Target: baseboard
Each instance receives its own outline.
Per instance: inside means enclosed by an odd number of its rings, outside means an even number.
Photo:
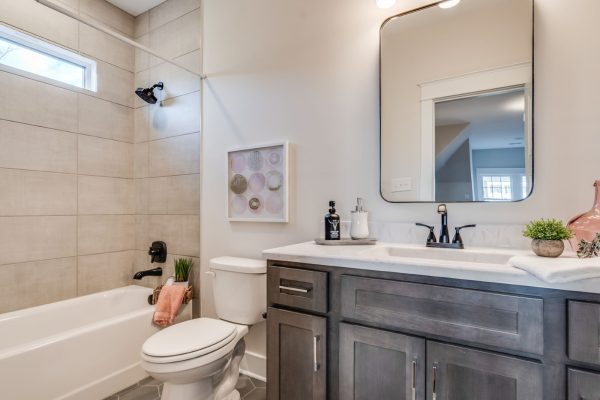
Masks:
[[[248,351],[247,351],[241,363],[240,368],[240,372],[243,374],[261,381],[266,382],[266,356]]]

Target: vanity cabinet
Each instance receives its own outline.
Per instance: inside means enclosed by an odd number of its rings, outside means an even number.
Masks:
[[[600,400],[600,294],[445,278],[388,271],[381,271],[280,261],[268,261],[267,393],[270,400]]]

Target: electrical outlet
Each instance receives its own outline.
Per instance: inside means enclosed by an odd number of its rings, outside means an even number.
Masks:
[[[391,189],[392,193],[403,192],[412,190],[412,178],[408,177],[403,177],[405,178],[395,178],[391,180]]]

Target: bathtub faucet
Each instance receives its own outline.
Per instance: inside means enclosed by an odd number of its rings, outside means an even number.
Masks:
[[[134,276],[133,275],[133,279],[140,280],[144,277],[147,276],[161,276],[163,275],[163,271],[161,267],[156,268],[143,271],[136,272]]]

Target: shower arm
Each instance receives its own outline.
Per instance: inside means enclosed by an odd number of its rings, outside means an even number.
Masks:
[[[113,30],[91,18],[86,17],[57,4],[50,0],[35,0],[39,3],[73,19],[109,35],[162,60],[170,63],[186,71],[198,76],[202,79],[206,79],[207,76],[194,71],[180,63],[162,55],[147,47],[142,45],[135,41],[123,35],[113,31]]]

